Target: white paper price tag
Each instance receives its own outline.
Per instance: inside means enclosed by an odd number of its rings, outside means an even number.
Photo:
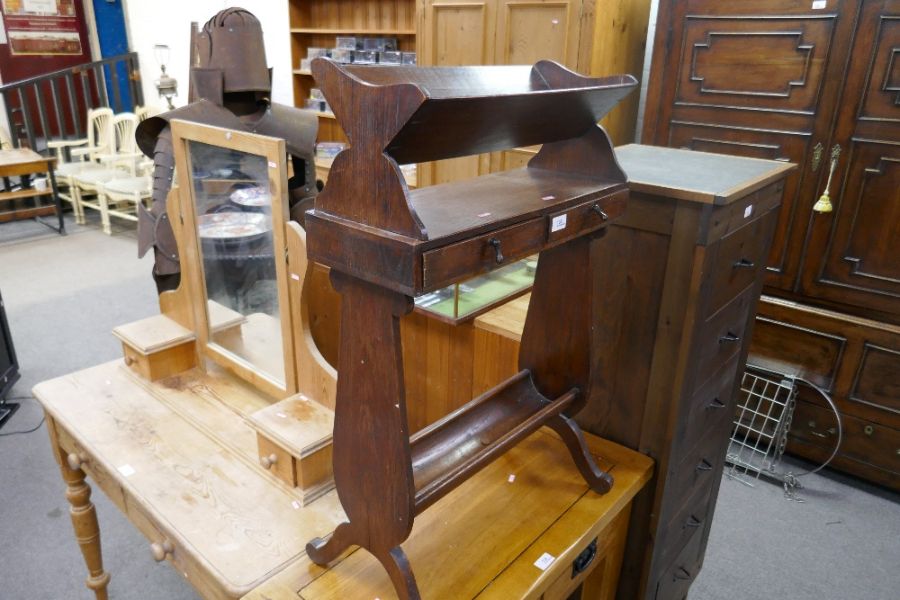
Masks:
[[[551,233],[554,232],[559,231],[565,228],[567,223],[567,214],[563,214],[553,218],[551,224]]]
[[[535,561],[534,565],[542,571],[544,571],[555,561],[555,557],[545,552]]]
[[[116,469],[125,477],[129,477],[137,471],[129,464],[123,464]]]
[[[753,205],[751,204],[746,207],[744,211],[744,218],[747,218],[751,216],[753,212]]]
[[[827,1],[825,0],[814,0],[812,3],[812,9],[815,10],[820,10],[825,9],[827,5]]]

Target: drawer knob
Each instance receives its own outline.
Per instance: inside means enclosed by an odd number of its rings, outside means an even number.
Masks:
[[[127,366],[131,366],[135,363],[135,359],[131,356],[126,355],[124,358],[124,361]]]
[[[695,528],[699,527],[702,523],[701,519],[697,519],[693,514],[685,521],[685,527]]]
[[[720,409],[725,407],[725,405],[717,396],[711,400],[707,406],[708,409]]]
[[[501,250],[501,241],[495,237],[488,240],[488,244],[494,248],[495,254],[495,259],[497,264],[503,263],[504,257]]]
[[[87,461],[85,455],[73,452],[67,455],[66,460],[67,464],[71,470],[77,470],[81,468]]]
[[[152,556],[156,562],[161,562],[174,552],[174,545],[167,539],[160,542],[155,542],[150,545]]]
[[[697,471],[709,471],[712,469],[712,465],[709,461],[705,459],[701,459],[696,468]]]
[[[874,432],[874,427],[871,425],[866,425],[863,430],[866,436],[872,436]]]
[[[591,208],[591,210],[598,214],[603,221],[607,221],[609,219],[609,215],[598,205],[600,204],[594,204]]]
[[[740,341],[741,337],[732,333],[729,331],[719,338],[719,343],[731,343]]]
[[[679,567],[674,573],[674,578],[678,580],[690,580],[692,577],[691,573],[683,567]]]
[[[755,267],[755,263],[754,262],[744,258],[742,258],[737,261],[733,263],[733,268],[749,268],[751,269]]]
[[[268,470],[277,463],[278,458],[276,454],[272,453],[272,454],[260,458],[260,463],[263,468]]]

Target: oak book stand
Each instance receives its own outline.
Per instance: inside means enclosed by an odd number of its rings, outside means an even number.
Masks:
[[[413,573],[400,544],[410,535],[415,516],[541,426],[548,425],[562,437],[582,475],[596,493],[608,491],[613,479],[597,467],[572,416],[584,406],[596,374],[592,368],[592,297],[596,280],[590,247],[624,210],[628,194],[625,176],[614,158],[609,138],[596,122],[636,85],[634,77],[584,78],[548,60],[529,66],[454,67],[352,66],[316,58],[312,71],[350,141],[350,147],[335,158],[327,186],[306,218],[309,259],[331,266],[331,279],[342,300],[333,461],[336,488],[347,517],[329,540],[313,539],[306,548],[313,561],[326,565],[354,544],[367,549],[384,565],[401,599],[420,597]],[[413,297],[538,252],[540,257],[521,345],[518,374],[411,437],[407,426],[399,319],[413,309]],[[543,143],[526,168],[483,176],[473,180],[408,190],[398,165],[456,157]]]

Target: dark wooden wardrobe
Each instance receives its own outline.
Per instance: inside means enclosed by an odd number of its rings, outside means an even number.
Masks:
[[[748,361],[785,373],[795,372],[828,392],[835,399],[844,423],[844,439],[833,466],[873,482],[900,490],[900,0],[771,0],[725,3],[716,0],[660,1],[643,130],[643,143],[795,162],[800,166],[787,179]],[[809,387],[801,387],[788,450],[816,461],[828,456],[837,436],[833,415],[821,397]],[[813,206],[829,185],[833,212],[817,212]]]

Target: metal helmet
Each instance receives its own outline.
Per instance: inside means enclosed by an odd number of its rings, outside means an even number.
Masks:
[[[238,92],[271,92],[271,80],[266,58],[261,26],[259,20],[247,10],[235,7],[222,10],[212,17],[195,36],[192,60],[192,85],[198,77],[208,82],[211,76],[217,79],[223,93]],[[200,96],[206,97],[201,91]]]

